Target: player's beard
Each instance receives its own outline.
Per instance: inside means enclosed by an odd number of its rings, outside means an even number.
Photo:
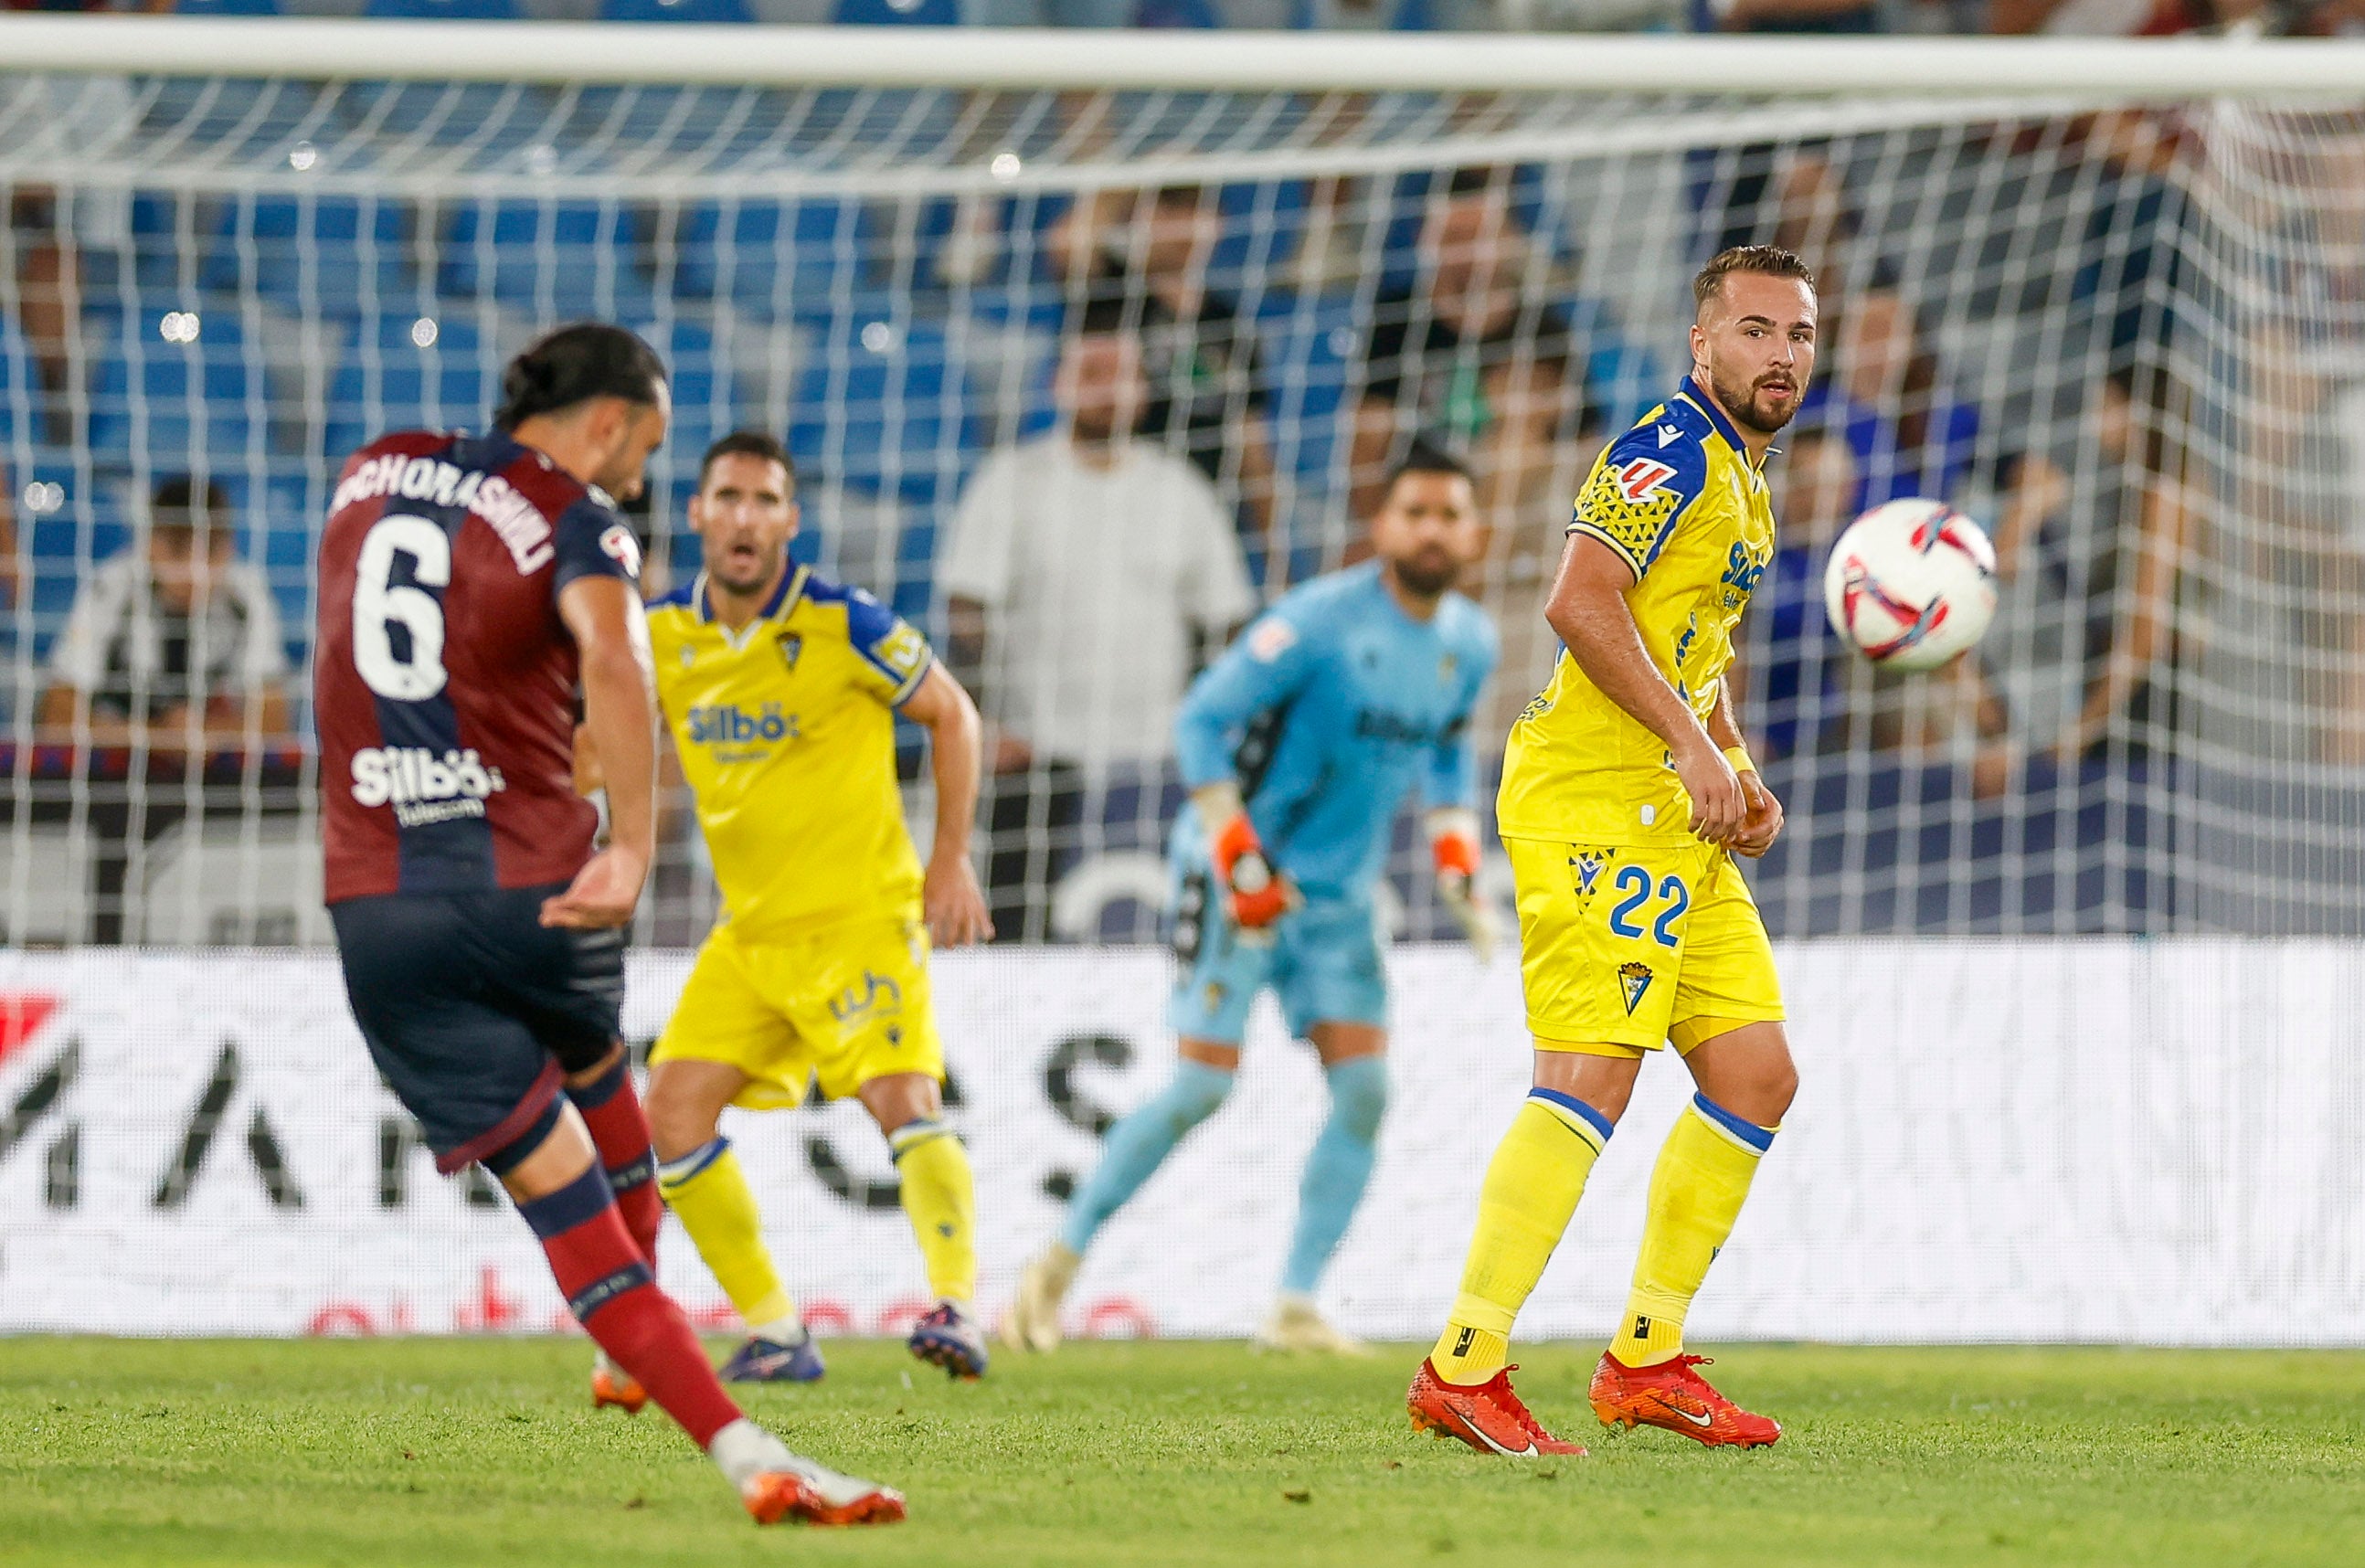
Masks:
[[[1735,384],[1711,371],[1711,388],[1718,401],[1736,422],[1762,434],[1774,434],[1787,426],[1796,415],[1802,401],[1804,388],[1794,375],[1788,378],[1793,393],[1787,405],[1777,412],[1761,412],[1758,400],[1762,389],[1772,375],[1763,375],[1746,384]]]
[[[1390,560],[1390,567],[1399,583],[1408,591],[1420,598],[1432,599],[1441,596],[1456,584],[1462,569],[1461,564],[1445,552],[1425,550]]]
[[[734,575],[727,562],[709,566],[709,577],[727,592],[738,596],[751,595],[775,578],[782,568],[784,549],[768,554],[759,550],[756,552],[757,565],[743,577]]]

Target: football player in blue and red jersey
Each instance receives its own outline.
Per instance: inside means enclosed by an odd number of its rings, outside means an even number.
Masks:
[[[668,423],[668,379],[655,352],[622,328],[584,322],[545,335],[509,365],[490,433],[404,432],[367,444],[345,464],[320,546],[315,702],[320,744],[327,893],[352,1009],[380,1073],[417,1120],[444,1174],[479,1161],[502,1182],[540,1239],[568,1306],[609,1360],[627,1407],[653,1397],[714,1461],[758,1521],[884,1522],[903,1517],[900,1495],[805,1461],[745,1417],[719,1383],[683,1313],[656,1287],[653,1271],[657,1215],[647,1122],[633,1089],[620,1038],[622,941],[653,855],[656,710],[638,588],[638,546],[611,498],[633,497]],[[608,790],[610,842],[596,848],[597,810],[575,790],[574,736],[577,699]]]

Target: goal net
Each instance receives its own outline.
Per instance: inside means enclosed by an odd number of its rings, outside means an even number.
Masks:
[[[1742,711],[1790,825],[1751,881],[1777,938],[1811,1084],[1695,1326],[1707,1336],[2354,1341],[2365,1337],[2354,1169],[2365,846],[2365,108],[2353,53],[1586,40],[1063,39],[920,30],[682,37],[680,30],[154,22],[100,24],[0,20],[0,458],[12,531],[0,624],[0,1193],[10,1282],[0,1327],[247,1331],[540,1327],[557,1319],[529,1243],[488,1187],[433,1183],[409,1120],[374,1079],[319,955],[100,949],[319,946],[318,801],[306,695],[314,544],[344,454],[385,430],[484,421],[505,359],[544,328],[592,315],[640,329],[671,364],[675,428],[635,507],[655,586],[699,570],[685,509],[707,442],[743,426],[781,435],[799,465],[801,561],[891,600],[975,688],[994,727],[978,854],[1009,949],[936,963],[957,1104],[978,1162],[989,1309],[1093,1158],[1097,1134],[1164,1079],[1163,842],[1179,803],[1167,729],[1184,679],[1260,604],[1357,556],[1380,481],[1417,439],[1468,460],[1487,535],[1465,584],[1500,626],[1504,661],[1474,726],[1483,776],[1557,653],[1540,612],[1574,491],[1602,444],[1667,395],[1688,367],[1689,275],[1721,245],[1777,242],[1821,277],[1820,388],[1771,461],[1782,539],[1745,622]],[[1395,949],[1395,1118],[1368,1209],[1325,1288],[1359,1333],[1424,1335],[1447,1302],[1487,1141],[1526,1081],[1517,974],[1447,947]],[[1078,1296],[1085,1329],[1246,1333],[1262,1312],[1322,1087],[1262,1014],[1236,1101],[1109,1229]],[[1934,677],[1876,671],[1825,629],[1820,580],[1835,532],[1868,504],[1940,497],[1994,534],[2003,609],[1975,655]],[[790,1271],[824,1327],[891,1328],[913,1291],[887,1154],[851,1103],[741,1127]],[[641,924],[626,1031],[654,1034],[717,901],[692,818],[676,810]],[[1680,1074],[1653,1070],[1582,1219],[1586,1256],[1625,1255]],[[1623,1282],[1572,1263],[1545,1283],[1522,1331],[1598,1332]],[[1450,938],[1407,821],[1380,913],[1401,938]],[[166,593],[159,487],[186,475],[207,594]],[[712,1305],[693,1255],[669,1232],[666,1277]],[[909,817],[925,833],[927,764],[904,734]]]
[[[320,941],[303,689],[313,539],[343,454],[385,429],[483,421],[504,357],[554,322],[596,315],[640,327],[674,366],[675,430],[638,510],[657,584],[698,569],[684,508],[705,442],[743,425],[786,435],[801,471],[802,558],[892,600],[975,682],[999,737],[981,830],[1004,935],[1029,942],[1153,939],[1162,839],[1177,801],[1166,730],[1181,682],[1257,603],[1355,556],[1381,476],[1416,438],[1441,443],[1474,466],[1489,544],[1467,584],[1502,627],[1505,659],[1475,728],[1485,767],[1557,651],[1539,612],[1570,495],[1598,449],[1686,372],[1688,273],[1724,243],[1786,243],[1819,269],[1826,328],[1818,391],[1773,460],[1784,538],[1748,622],[1746,713],[1791,823],[1757,890],[1777,933],[2359,932],[2365,884],[2355,762],[2365,756],[2365,126],[2354,104],[2168,97],[2126,85],[2031,95],[1054,87],[767,82],[342,80],[59,73],[0,76],[0,177],[13,213],[0,279],[0,442],[17,526],[6,630],[12,798],[0,909],[19,941]],[[184,472],[223,487],[237,557],[267,577],[286,709],[244,704],[200,767],[170,737],[122,753],[50,693],[103,675],[109,715],[179,712],[136,642],[65,638],[72,607],[136,539],[155,484]],[[1885,676],[1844,653],[1819,610],[1821,558],[1836,529],[1866,504],[1909,494],[1949,499],[1990,529],[2003,562],[2002,613],[1977,655],[1937,678]],[[1001,460],[1037,475],[1071,448],[1059,365],[1090,314],[1115,320],[1141,370],[1124,502],[1088,528],[971,483]],[[715,903],[693,827],[677,812],[644,935],[691,941]],[[1440,934],[1407,843],[1388,916],[1405,935]],[[1142,625],[1098,610],[1124,580],[1165,606]],[[915,76],[886,32],[873,45],[884,83]]]

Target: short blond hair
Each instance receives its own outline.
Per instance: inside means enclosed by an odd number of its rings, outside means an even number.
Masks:
[[[1729,247],[1710,259],[1692,280],[1696,307],[1703,306],[1720,293],[1724,278],[1735,274],[1753,274],[1799,279],[1812,292],[1817,286],[1813,272],[1799,255],[1786,249],[1769,244]]]

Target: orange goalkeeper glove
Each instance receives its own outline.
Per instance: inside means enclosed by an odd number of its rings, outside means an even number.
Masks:
[[[1439,897],[1466,936],[1483,967],[1490,962],[1502,936],[1493,912],[1476,899],[1474,883],[1481,862],[1474,816],[1466,811],[1448,809],[1435,812],[1430,817],[1432,855]]]
[[[1233,922],[1244,931],[1259,931],[1272,925],[1289,911],[1295,900],[1286,879],[1272,865],[1246,812],[1229,818],[1216,836],[1212,848],[1213,867],[1225,890],[1227,907]]]

